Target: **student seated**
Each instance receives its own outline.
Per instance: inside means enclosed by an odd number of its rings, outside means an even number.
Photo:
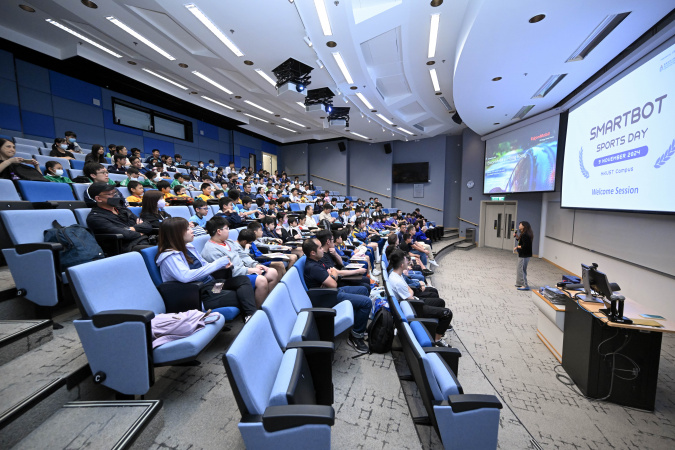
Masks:
[[[193,208],[196,214],[190,217],[189,221],[195,225],[205,229],[207,221],[206,216],[208,215],[209,207],[204,200],[197,199],[193,204]]]
[[[297,216],[288,216],[288,220],[282,225],[281,232],[282,240],[285,242],[289,241],[302,240],[302,235]]]
[[[157,149],[153,149],[150,156],[147,157],[144,163],[150,167],[154,167],[154,164],[161,161],[160,156],[160,151]]]
[[[67,150],[74,153],[82,153],[82,149],[81,148],[77,142],[77,134],[72,131],[66,131],[64,134],[66,141],[68,145]]]
[[[429,276],[434,274],[434,272],[427,269],[426,265],[428,261],[426,258],[426,254],[420,250],[416,248],[414,243],[410,234],[406,232],[403,235],[401,240],[399,244],[399,249],[405,253],[419,256],[419,265],[424,276]]]
[[[157,183],[157,189],[161,192],[163,196],[166,201],[170,201],[174,196],[174,195],[171,190],[170,184],[167,180],[162,180]]]
[[[342,278],[338,280],[338,286],[361,286],[365,287],[369,295],[370,287],[371,282],[369,276],[363,276],[367,274],[367,268],[354,269],[348,270],[344,269],[344,263],[341,257],[335,248],[335,239],[332,230],[321,230],[317,232],[316,237],[320,243],[323,249],[323,257],[320,259],[326,268],[336,268],[339,277],[351,277],[349,280]]]
[[[101,164],[93,163],[86,163],[83,168],[82,175],[77,177],[73,181],[76,183],[87,183],[102,182],[114,186],[118,185],[114,181],[109,178],[107,168]]]
[[[305,208],[305,226],[309,229],[314,229],[319,227],[313,217],[314,212],[313,207],[313,205],[307,205]]]
[[[238,239],[234,241],[229,239],[229,225],[226,219],[221,216],[215,216],[207,222],[206,230],[212,238],[206,243],[201,256],[209,263],[225,256],[230,259],[232,266],[232,276],[248,275],[252,276],[255,287],[255,299],[256,305],[259,309],[269,293],[279,281],[278,273],[273,269],[260,264],[251,257],[246,249],[249,244],[255,240],[255,233],[249,230],[242,230],[239,234]]]
[[[176,185],[173,189],[174,193],[174,198],[170,199],[172,203],[180,203],[181,205],[186,204],[192,204],[194,200],[189,194],[188,196],[185,186],[180,185]]]
[[[393,250],[390,255],[388,268],[389,272],[389,284],[396,297],[399,302],[410,299],[423,300],[424,304],[421,317],[426,318],[435,318],[439,320],[435,332],[435,336],[434,345],[440,347],[450,347],[443,338],[450,325],[453,315],[451,311],[445,307],[445,301],[439,298],[426,297],[420,298],[416,297],[413,291],[407,284],[403,278],[403,273],[407,266],[408,261],[404,253],[399,250]]]
[[[73,153],[67,150],[68,146],[67,142],[65,138],[56,138],[53,143],[51,149],[49,156],[54,157],[58,157],[68,159],[74,159]]]
[[[221,189],[217,189],[215,190],[214,190],[212,195],[218,200],[221,198],[222,198],[225,196],[225,192]]]
[[[123,145],[119,145],[115,147],[115,150],[113,156],[113,163],[114,161],[114,156],[116,155],[120,155],[124,156],[124,166],[128,168],[131,164],[129,160],[128,158],[127,160],[128,152],[127,147]]]
[[[46,181],[40,169],[39,163],[34,158],[30,160],[15,156],[16,152],[15,146],[13,142],[6,139],[0,138],[0,178],[15,180],[20,179],[25,180]],[[32,165],[33,167],[29,166],[28,164]]]
[[[113,160],[114,164],[109,166],[108,167],[108,172],[115,174],[126,174],[126,159],[127,161],[126,155],[118,154],[114,154]]]
[[[163,282],[177,281],[183,283],[201,282],[200,295],[204,310],[232,306],[237,307],[241,310],[245,323],[256,312],[256,308],[253,288],[247,276],[235,276],[225,279],[214,278],[213,273],[232,266],[230,260],[226,257],[217,259],[209,263],[204,260],[191,243],[194,239],[193,230],[184,218],[176,217],[165,220],[161,225],[159,232],[158,252],[156,263],[159,267]],[[219,293],[214,293],[213,289],[216,283],[223,283],[223,290]]]
[[[330,224],[330,229],[338,229],[342,227],[342,224],[336,223],[336,219],[331,214],[333,210],[333,206],[330,204],[325,204],[322,211],[319,216],[320,223],[319,224],[320,227],[325,228],[324,224]]]
[[[85,156],[85,164],[92,162],[102,164],[107,162],[105,158],[105,147],[99,144],[92,145],[92,151]]]
[[[244,220],[244,216],[234,209],[234,205],[232,199],[228,197],[224,197],[219,200],[219,206],[220,210],[217,215],[225,218],[229,223],[232,228],[240,228],[246,226],[246,224]]]
[[[277,271],[279,281],[283,277],[286,271],[284,263],[281,261],[269,261],[265,255],[271,251],[286,251],[291,249],[280,245],[279,243],[263,236],[263,228],[260,222],[255,221],[248,224],[247,229],[252,231],[254,233],[255,239],[250,245],[249,252],[252,258],[263,263],[267,266],[273,268]]]
[[[88,189],[89,197],[96,203],[87,217],[87,227],[95,234],[119,234],[123,236],[121,243],[121,252],[137,251],[151,246],[147,236],[153,232],[151,225],[145,223],[125,206],[124,198],[116,197],[117,188],[102,182],[95,182]]]
[[[238,209],[239,214],[246,219],[254,219],[258,218],[263,215],[261,212],[255,209],[252,209],[252,201],[251,197],[245,196],[241,198],[242,203]]]
[[[335,267],[329,268],[322,262],[324,251],[318,239],[312,238],[304,241],[302,248],[307,258],[303,275],[308,288],[337,288],[337,302],[347,300],[351,302],[354,310],[354,324],[348,339],[348,344],[354,347],[358,353],[367,353],[369,349],[364,340],[364,335],[372,306],[372,302],[368,295],[368,290],[363,286],[350,286],[338,287],[338,271]]]
[[[131,195],[126,198],[126,201],[133,206],[138,206],[142,204],[144,193],[144,189],[141,183],[135,180],[130,180],[126,186],[129,191]]]
[[[274,217],[266,216],[262,221],[262,225],[263,237],[268,238],[268,242],[275,242],[281,244],[284,242],[280,235],[276,230],[277,226],[277,221]],[[289,268],[293,265],[302,254],[298,249],[295,249],[288,255],[289,259]]]
[[[202,200],[206,202],[208,202],[208,200],[212,200],[216,198],[210,193],[212,192],[212,188],[211,184],[207,183],[203,183],[201,186],[202,195],[201,193],[197,198]]]
[[[48,161],[46,164],[46,173],[44,177],[48,180],[52,182],[67,183],[73,183],[68,177],[64,176],[64,171],[60,162],[54,161]]]
[[[149,190],[144,196],[142,202],[142,209],[139,217],[146,223],[152,226],[155,234],[158,234],[161,223],[165,220],[171,217],[171,215],[164,211],[166,203],[160,191],[155,190]]]
[[[139,182],[142,186],[147,187],[152,189],[156,189],[156,185],[140,173],[139,169],[138,169],[132,165],[126,169],[127,178],[120,183],[120,186],[125,187],[132,181]]]

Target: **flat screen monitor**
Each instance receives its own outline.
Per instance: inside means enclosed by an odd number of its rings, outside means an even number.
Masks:
[[[604,299],[609,300],[613,293],[612,287],[605,273],[601,272],[597,269],[597,264],[593,264],[592,267],[581,263],[582,273],[582,282],[586,296],[586,301],[594,301],[593,292],[594,292],[603,297]]]
[[[429,180],[429,162],[423,162],[419,163],[410,163],[392,164],[392,171],[393,183],[427,183]]]
[[[562,178],[561,206],[565,208],[592,209],[642,212],[675,213],[675,196],[671,195],[675,187],[675,136],[673,132],[675,121],[675,44],[671,41],[645,57],[589,100],[570,110],[568,118]]]
[[[559,128],[559,114],[486,141],[484,176],[484,194],[507,193],[538,192],[554,191],[555,187],[556,165]]]

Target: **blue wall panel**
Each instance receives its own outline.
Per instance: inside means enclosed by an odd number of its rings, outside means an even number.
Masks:
[[[48,93],[43,92],[24,87],[19,87],[19,96],[21,100],[21,109],[24,110],[43,114],[52,115],[53,111],[52,96]]]
[[[16,59],[16,69],[18,81],[18,85],[45,92],[50,93],[49,72],[47,69]]]
[[[225,152],[227,151],[227,146],[217,140],[207,138],[203,136],[199,136],[198,141],[198,145],[200,149],[206,150],[218,153]]]
[[[21,115],[23,126],[23,130],[24,134],[43,136],[53,139],[55,138],[54,120],[52,116],[28,111],[21,111]]]
[[[17,105],[19,104],[18,100],[19,98],[18,96],[16,83],[15,81],[3,78],[0,78],[0,98],[4,104]]]
[[[18,106],[0,103],[0,129],[3,129],[2,133],[6,134],[4,130],[21,130],[21,120]]]
[[[278,146],[272,143],[270,143],[265,141],[261,141],[261,151],[271,154],[276,155],[278,154]]]
[[[202,136],[210,139],[219,140],[219,136],[218,127],[201,121],[197,121],[198,135]]]
[[[220,127],[218,127],[218,135],[219,135],[218,139],[223,142],[231,142],[231,134],[230,130],[227,130]]]
[[[255,148],[248,147],[246,146],[240,145],[240,156],[247,161],[249,157],[249,153],[255,153]],[[248,165],[248,163],[245,164]]]
[[[237,169],[241,168],[241,158],[239,156],[235,156],[234,158],[235,166]]]
[[[152,138],[144,137],[143,140],[143,148],[146,153],[151,153],[153,149],[160,149],[160,154],[173,155],[175,154],[175,148],[173,142],[170,142]]]
[[[120,125],[113,123],[113,116],[112,111],[103,109],[103,114],[104,128],[125,133],[141,136],[143,135],[143,131],[133,128]]]
[[[49,76],[52,95],[68,99],[88,105],[93,105],[93,99],[102,100],[102,95],[101,88],[92,84],[49,70]]]
[[[105,141],[105,131],[103,127],[76,122],[66,119],[58,118],[54,118],[55,131],[58,136],[64,136],[66,130],[76,132],[78,141],[81,142],[103,145]]]
[[[244,146],[251,147],[255,149],[261,149],[261,140],[251,136],[240,133],[241,132],[233,131],[235,144],[243,145]]]
[[[89,105],[55,96],[53,98],[53,109],[55,117],[68,119],[72,121],[96,126],[103,127],[104,123],[103,118],[103,110],[99,107],[93,105]]]
[[[0,78],[11,80],[15,80],[14,63],[14,57],[12,53],[0,49]]]
[[[226,167],[229,165],[230,161],[234,161],[231,155],[227,154],[221,154],[223,153],[219,154],[219,160],[216,160],[218,164],[222,167]]]
[[[99,142],[101,144],[106,146],[110,144],[121,145],[125,145],[129,149],[136,147],[143,150],[143,137],[134,134],[126,133],[114,130],[105,129],[105,143]]]
[[[102,97],[102,105],[103,109],[108,110],[112,110],[112,97],[134,104],[139,105],[141,104],[141,101],[131,97],[112,91],[108,89],[103,88],[101,89]]]
[[[200,150],[200,160],[204,161],[205,166],[208,165],[208,160],[213,159],[217,164],[219,161],[219,153],[204,150]]]
[[[189,146],[182,144],[174,144],[175,153],[180,154],[183,158],[183,162],[187,161],[196,162],[199,158],[199,152],[198,148]]]

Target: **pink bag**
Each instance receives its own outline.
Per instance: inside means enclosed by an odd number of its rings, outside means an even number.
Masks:
[[[152,345],[153,349],[166,343],[187,337],[204,328],[206,323],[210,323],[219,319],[220,314],[216,312],[205,313],[197,310],[191,310],[179,313],[157,314],[151,321]]]

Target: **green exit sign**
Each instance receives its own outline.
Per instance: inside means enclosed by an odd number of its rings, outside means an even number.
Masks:
[[[492,198],[491,196],[491,200],[494,201],[505,201],[505,197],[504,196],[498,197],[493,196]]]

